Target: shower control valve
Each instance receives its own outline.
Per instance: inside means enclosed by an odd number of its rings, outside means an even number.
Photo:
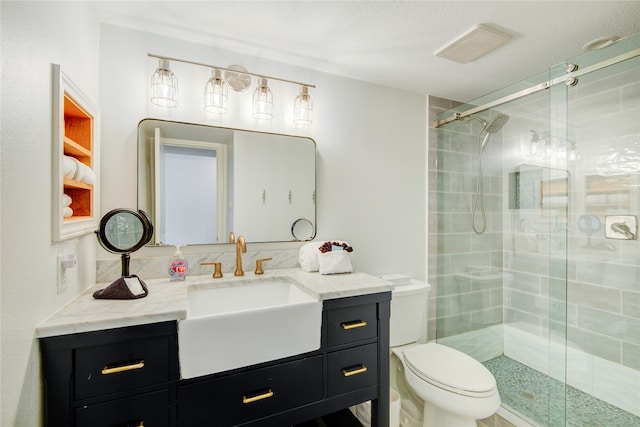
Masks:
[[[637,240],[637,218],[633,215],[611,215],[605,217],[605,237],[610,239],[629,240]]]

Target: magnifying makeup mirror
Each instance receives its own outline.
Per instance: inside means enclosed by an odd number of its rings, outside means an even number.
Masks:
[[[137,251],[151,240],[153,233],[153,226],[147,214],[141,210],[137,211],[125,208],[117,208],[104,215],[100,222],[99,230],[96,232],[99,243],[106,250],[112,253],[120,253],[122,270],[121,277],[117,279],[107,287],[94,293],[94,298],[101,299],[126,299],[141,298],[149,294],[145,283],[135,275],[131,275],[129,270],[130,260],[130,253]]]

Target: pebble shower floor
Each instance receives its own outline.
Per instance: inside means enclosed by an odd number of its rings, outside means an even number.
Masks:
[[[560,395],[563,387],[562,383],[505,356],[500,356],[483,363],[494,376],[497,382],[503,405],[522,415],[538,425],[556,427],[563,425],[563,407],[562,402],[549,401],[549,395]],[[572,387],[566,385],[566,426],[571,427],[640,427],[640,418]]]

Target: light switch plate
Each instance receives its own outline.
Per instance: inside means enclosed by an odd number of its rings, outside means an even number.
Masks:
[[[637,217],[634,215],[611,215],[609,216],[605,216],[605,237],[610,239],[627,240],[637,240]]]
[[[57,293],[60,294],[64,292],[67,288],[66,275],[65,269],[62,263],[63,259],[63,255],[58,255],[57,258]]]

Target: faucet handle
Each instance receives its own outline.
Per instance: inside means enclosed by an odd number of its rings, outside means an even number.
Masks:
[[[263,261],[268,261],[273,259],[271,258],[263,258],[261,259],[257,259],[256,262],[256,268],[254,273],[255,275],[259,275],[264,274],[263,265]]]
[[[222,278],[223,276],[222,272],[221,271],[221,262],[204,262],[200,264],[203,265],[213,265],[214,267],[214,271],[212,275],[213,278]]]

